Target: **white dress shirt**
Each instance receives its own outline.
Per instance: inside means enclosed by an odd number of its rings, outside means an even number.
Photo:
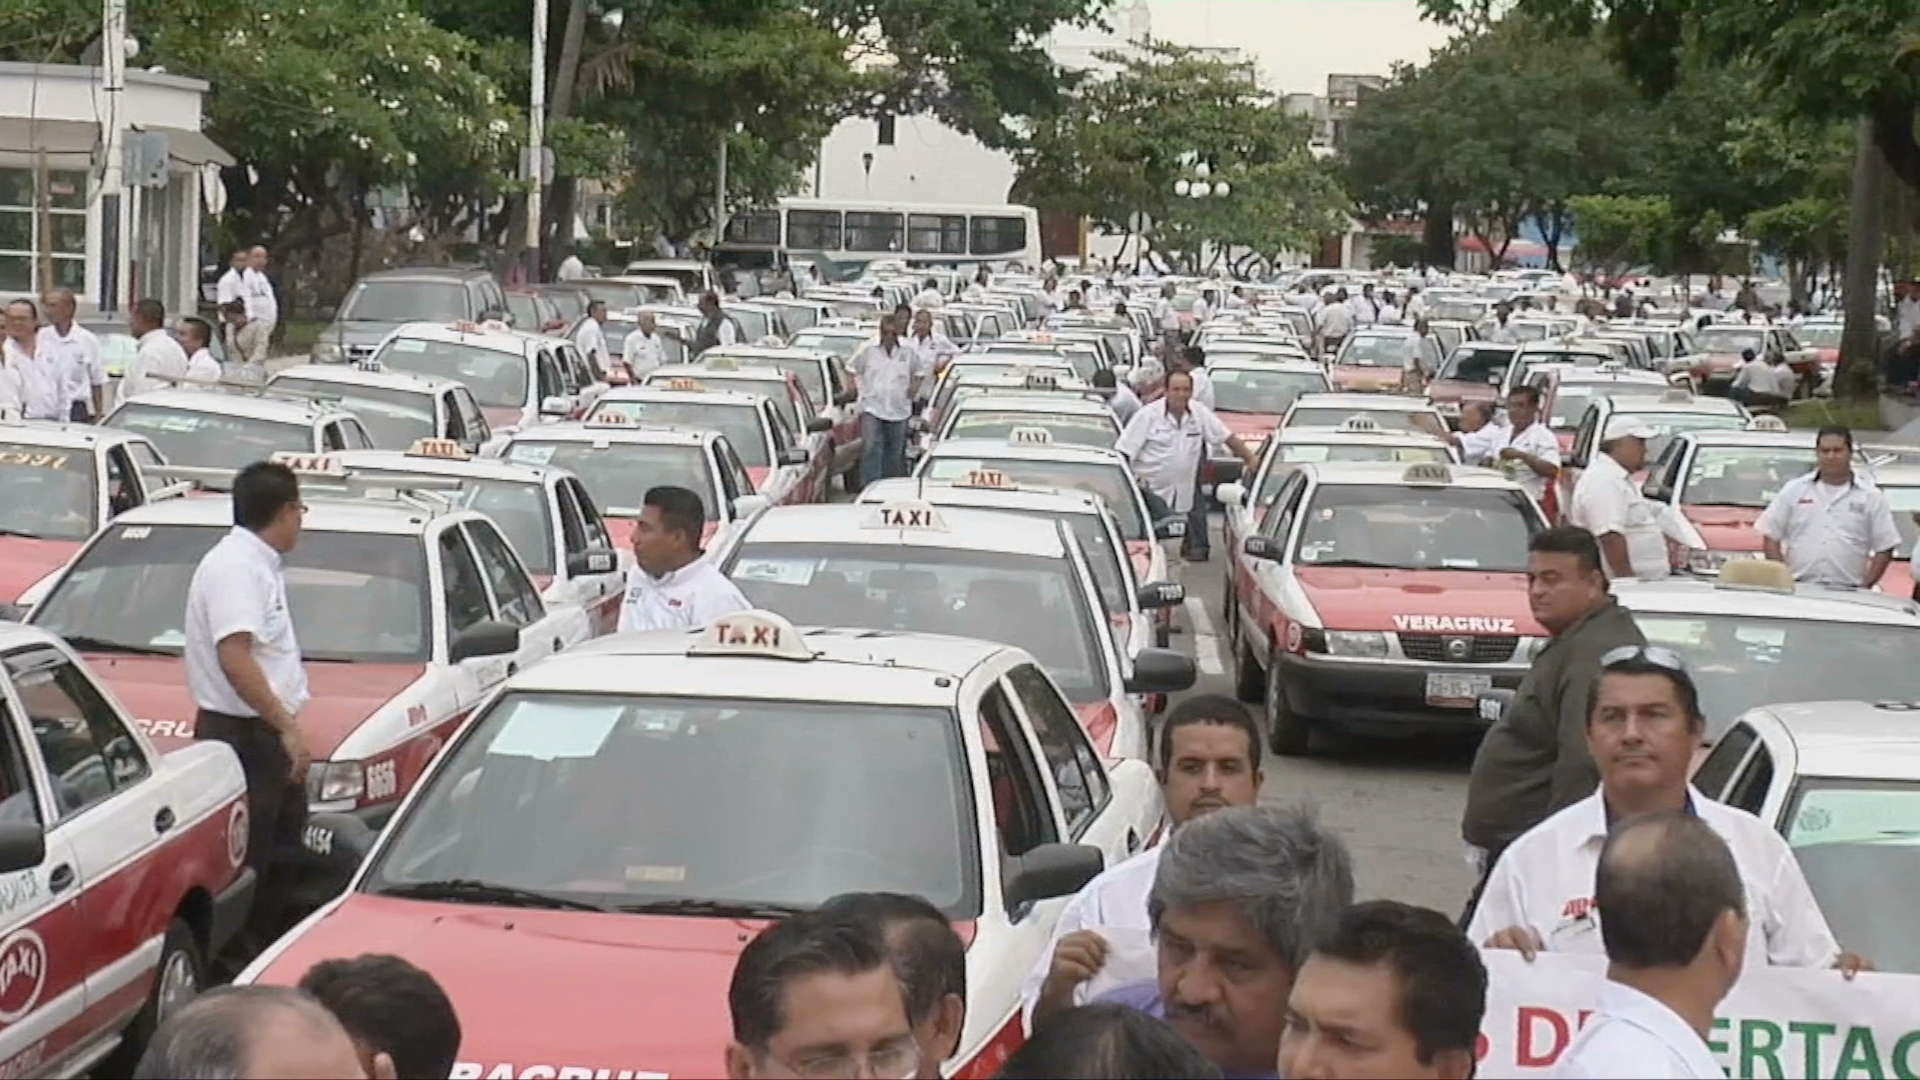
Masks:
[[[649,335],[637,328],[625,337],[623,344],[623,361],[636,379],[663,365],[665,361],[664,349],[658,333]]]
[[[1568,513],[1570,523],[1586,529],[1598,538],[1614,532],[1625,538],[1632,577],[1644,580],[1666,578],[1672,571],[1657,511],[1624,468],[1610,453],[1596,453],[1575,485]],[[1616,576],[1610,565],[1603,567],[1610,578]]]
[[[1897,547],[1900,539],[1887,500],[1879,489],[1855,473],[1850,483],[1842,485],[1822,484],[1816,471],[1787,482],[1755,523],[1759,535],[1777,541],[1796,580],[1844,588],[1874,585],[1863,580],[1871,556]]]
[[[607,369],[609,358],[604,331],[598,319],[587,317],[576,331],[574,339],[576,346],[587,359],[596,373],[603,374]]]
[[[1557,467],[1562,463],[1558,439],[1546,424],[1537,420],[1534,424],[1523,430],[1516,431],[1509,428],[1506,446],[1539,458]],[[1504,462],[1496,461],[1496,466],[1504,469],[1512,479],[1519,483],[1537,500],[1544,499],[1549,479],[1540,475],[1524,462],[1513,460]]]
[[[737,587],[703,555],[690,564],[656,579],[636,565],[629,569],[618,626],[620,632],[704,627],[721,616],[751,609],[751,605]]]
[[[0,363],[0,420],[14,420],[20,418],[23,411],[24,401],[22,381],[20,375],[4,363]]]
[[[60,354],[40,346],[42,339],[36,336],[33,351],[29,353],[10,337],[0,344],[0,360],[14,375],[22,416],[30,420],[66,420],[69,416],[71,382],[74,377],[69,371]]]
[[[221,365],[208,349],[202,348],[195,351],[189,359],[187,377],[212,382],[220,379],[222,375]]]
[[[1378,321],[1379,311],[1377,303],[1363,294],[1351,297],[1348,303],[1356,325],[1362,327],[1374,325]]]
[[[561,263],[556,271],[556,277],[559,282],[571,281],[585,278],[587,272],[584,264],[577,255],[569,254]]]
[[[890,352],[878,342],[866,346],[847,366],[856,379],[859,411],[889,422],[906,421],[912,414],[912,389],[915,378],[923,378],[931,372],[923,363],[920,351],[902,338]]]
[[[216,302],[223,306],[235,300],[244,300],[246,293],[244,278],[245,271],[230,266],[216,282]]]
[[[1320,308],[1316,314],[1316,325],[1322,337],[1327,340],[1342,339],[1350,335],[1354,327],[1354,316],[1351,308],[1344,304],[1330,303]]]
[[[39,329],[39,347],[63,358],[70,380],[69,401],[86,404],[91,411],[94,388],[105,386],[107,377],[97,335],[76,322],[70,323],[65,335],[50,324]]]
[[[290,715],[297,715],[309,700],[308,685],[286,596],[282,555],[253,532],[236,526],[204,555],[191,578],[186,604],[184,657],[189,693],[198,708],[235,716],[258,715],[233,688],[218,660],[217,645],[226,638],[243,631],[252,637],[251,651],[275,696]]]
[[[1920,296],[1910,295],[1900,301],[1896,308],[1896,332],[1899,339],[1904,342],[1920,332]]]
[[[244,297],[248,319],[270,324],[278,321],[278,304],[271,281],[265,273],[250,268],[243,273]]]
[[[1778,364],[1757,360],[1743,371],[1747,387],[1752,393],[1769,394],[1784,398],[1792,398],[1799,379],[1790,366],[1783,362]]]
[[[1492,420],[1476,431],[1460,431],[1458,445],[1463,463],[1470,465],[1484,465],[1493,459],[1500,449],[1508,445],[1511,438],[1511,431],[1508,425]]]
[[[916,310],[938,309],[944,306],[945,300],[941,293],[933,289],[924,289],[914,296],[911,306]]]
[[[1142,407],[1127,424],[1115,446],[1128,459],[1139,482],[1164,501],[1171,512],[1184,513],[1192,507],[1196,477],[1203,453],[1225,444],[1232,433],[1207,406],[1190,400],[1185,415],[1177,419],[1169,413],[1164,397]]]
[[[903,343],[913,348],[918,355],[921,371],[928,373],[937,371],[961,351],[940,329],[935,328],[924,338],[915,333],[902,338]]]
[[[1725,1080],[1725,1074],[1696,1030],[1664,1003],[1636,989],[1610,980],[1602,983],[1595,1010],[1558,1063],[1553,1075],[1559,1080]]]
[[[1040,954],[1021,986],[1022,1015],[1030,1029],[1034,1010],[1059,943],[1066,936],[1077,931],[1113,928],[1145,932],[1153,930],[1147,912],[1147,897],[1153,884],[1163,846],[1158,844],[1102,871],[1069,900],[1062,910],[1045,949]],[[1089,983],[1077,986],[1072,1003],[1079,1006],[1090,1000]]]
[[[1170,300],[1164,297],[1158,297],[1153,303],[1153,317],[1157,326],[1163,331],[1176,331],[1180,329],[1180,322],[1178,313]]]
[[[1501,930],[1517,926],[1533,929],[1547,951],[1604,955],[1593,894],[1600,853],[1608,832],[1607,813],[1599,791],[1567,807],[1525,833],[1503,852],[1490,875],[1467,934],[1479,946]],[[1755,969],[1768,965],[1811,968],[1832,967],[1841,950],[1784,838],[1753,815],[1710,799],[1690,789],[1693,810],[1728,843],[1744,884],[1751,929],[1747,942],[1747,966]]]
[[[124,374],[120,397],[123,399],[164,387],[164,385],[147,377],[155,375],[182,378],[188,373],[188,357],[179,342],[165,328],[156,328],[139,337],[136,355]]]

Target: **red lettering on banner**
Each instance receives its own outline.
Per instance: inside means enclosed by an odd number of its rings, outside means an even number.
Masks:
[[[1517,1010],[1516,1063],[1522,1068],[1544,1068],[1553,1064],[1571,1041],[1572,1033],[1565,1017],[1555,1010],[1533,1006],[1522,1006]],[[1536,1049],[1535,1035],[1542,1021],[1550,1031],[1551,1042],[1542,1049]]]
[[[1595,903],[1591,897],[1580,897],[1569,900],[1563,909],[1563,919],[1572,920],[1578,920],[1585,919],[1593,909]]]

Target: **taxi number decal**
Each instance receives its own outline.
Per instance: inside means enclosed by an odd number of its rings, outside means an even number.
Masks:
[[[31,453],[20,451],[0,451],[0,464],[20,465],[41,468],[57,468],[64,467],[70,455],[58,454]]]
[[[397,773],[397,763],[390,759],[367,766],[365,783],[367,800],[376,801],[389,798],[396,794],[398,786]]]
[[[332,854],[334,834],[331,830],[321,826],[308,824],[303,831],[303,844],[310,852],[324,857]]]
[[[0,1062],[0,1080],[21,1080],[37,1075],[45,1059],[46,1041],[41,1040],[3,1062]]]
[[[148,538],[151,534],[151,526],[127,526],[120,531],[119,538],[123,540],[142,540]]]
[[[1488,634],[1518,634],[1515,619],[1477,616],[1400,615],[1392,617],[1396,631],[1407,632],[1479,633]]]

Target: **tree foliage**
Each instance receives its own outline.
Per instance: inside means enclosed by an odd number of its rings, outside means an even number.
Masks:
[[[1586,195],[1570,197],[1567,207],[1581,240],[1577,264],[1610,282],[1641,266],[1662,271],[1672,259],[1671,240],[1676,231],[1677,219],[1672,201],[1662,196]]]
[[[1251,68],[1163,42],[1149,42],[1129,51],[1100,54],[1113,71],[1089,79],[1072,93],[1056,115],[1038,120],[1027,145],[1015,155],[1021,172],[1015,192],[1049,209],[1081,215],[1116,231],[1143,222],[1157,248],[1196,257],[1204,245],[1243,245],[1269,257],[1291,250],[1303,250],[1343,224],[1346,200],[1335,173],[1312,155],[1306,121],[1285,113],[1273,96],[1260,88]],[[1175,195],[1177,181],[1196,178],[1199,161],[1208,164],[1211,183],[1226,182],[1230,195],[1199,200]]]

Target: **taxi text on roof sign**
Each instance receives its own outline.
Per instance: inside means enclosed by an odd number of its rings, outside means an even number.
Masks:
[[[1051,431],[1045,427],[1031,426],[1021,426],[1011,429],[1008,438],[1010,443],[1019,444],[1051,444],[1053,440]]]
[[[959,482],[953,484],[954,487],[1002,490],[1016,490],[1017,486],[1004,471],[979,469],[968,472]]]
[[[470,454],[456,440],[442,438],[423,438],[414,441],[407,451],[406,456],[412,457],[455,460],[469,460]]]
[[[738,358],[722,355],[720,356],[709,356],[704,359],[704,366],[712,370],[721,371],[733,371],[738,370],[739,366]]]
[[[607,408],[595,413],[585,421],[586,425],[592,427],[625,427],[634,425],[634,419],[623,411],[613,408]]]
[[[865,528],[897,529],[919,531],[942,532],[949,531],[949,527],[943,516],[932,504],[918,499],[889,500],[877,505],[862,523]]]
[[[695,642],[688,650],[688,655],[748,655],[768,658],[805,661],[813,659],[813,655],[799,631],[781,615],[765,610],[751,610],[725,616],[700,631]]]
[[[1447,484],[1452,482],[1453,476],[1448,466],[1440,463],[1419,463],[1410,466],[1403,475],[1403,482],[1410,484]]]
[[[1338,430],[1350,432],[1378,432],[1381,428],[1374,417],[1364,414],[1356,414],[1342,421]]]
[[[1026,375],[1024,379],[1024,387],[1028,389],[1041,390],[1057,390],[1059,386],[1057,375],[1050,373],[1034,372]]]
[[[285,466],[297,474],[332,477],[346,477],[346,470],[337,459],[329,455],[308,453],[297,453],[285,451],[276,451],[270,457],[271,461]]]
[[[685,392],[698,392],[705,388],[695,379],[684,377],[675,377],[667,380],[666,386],[669,390]]]
[[[1745,425],[1745,430],[1759,432],[1771,432],[1784,433],[1790,430],[1783,418],[1773,415],[1761,415],[1753,418]]]

